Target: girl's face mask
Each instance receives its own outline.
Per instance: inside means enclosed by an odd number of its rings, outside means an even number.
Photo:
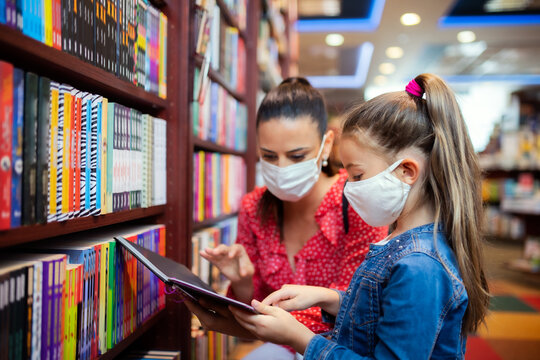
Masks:
[[[261,170],[264,181],[269,191],[278,198],[284,201],[297,201],[306,195],[312,188],[317,181],[321,171],[321,167],[318,163],[325,141],[326,135],[323,137],[321,145],[317,155],[315,158],[285,167],[279,167],[262,160],[261,163]]]
[[[399,216],[403,209],[409,193],[411,186],[401,181],[391,173],[402,163],[403,159],[396,162],[380,173],[367,179],[354,182],[347,182],[344,191],[345,196],[353,208],[368,225],[375,226],[383,226],[392,224]]]

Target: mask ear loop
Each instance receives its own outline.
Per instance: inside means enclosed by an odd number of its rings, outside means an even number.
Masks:
[[[326,137],[326,133],[325,135],[323,135],[322,141],[316,158],[315,158],[317,162],[319,160],[320,156],[322,153],[322,151],[324,147]]]

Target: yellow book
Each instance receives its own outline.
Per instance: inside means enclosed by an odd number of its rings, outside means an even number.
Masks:
[[[64,99],[64,106],[63,119],[64,123],[63,134],[63,150],[62,173],[62,214],[68,214],[70,210],[70,206],[72,203],[72,198],[69,197],[69,190],[72,185],[70,184],[71,174],[71,138],[72,134],[71,130],[72,124],[71,125],[72,113],[72,97],[69,90],[63,93]]]
[[[167,23],[168,21],[166,16],[160,11],[159,20],[159,60],[158,83],[159,85],[158,90],[158,94],[160,98],[166,99],[167,95],[166,69],[167,67]]]
[[[45,44],[52,47],[53,45],[53,37],[52,14],[52,0],[43,0],[44,21],[43,22],[44,26],[44,30]]]
[[[203,222],[205,214],[204,208],[205,209],[205,170],[205,154],[202,150],[199,153],[199,160],[198,193],[198,220]]]
[[[57,154],[58,120],[58,115],[59,93],[58,84],[53,82],[51,84],[51,120],[50,127],[51,139],[50,143],[49,178],[49,221],[55,220],[57,211]]]
[[[231,213],[230,200],[229,188],[230,186],[229,181],[229,177],[230,155],[223,155],[223,167],[222,171],[223,175],[222,192],[222,207],[225,214]]]
[[[107,132],[107,124],[108,102],[107,98],[102,98],[102,117],[101,121],[102,141],[102,147],[101,186],[101,194],[97,194],[101,197],[101,214],[109,213],[112,210],[108,208],[106,192],[107,186],[107,149],[108,145]],[[110,145],[112,146],[112,142]]]

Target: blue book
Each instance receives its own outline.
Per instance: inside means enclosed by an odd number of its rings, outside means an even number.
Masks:
[[[218,114],[219,92],[219,85],[216,83],[212,83],[210,92],[211,110],[210,126],[208,135],[208,139],[212,142],[217,143],[218,125],[218,117],[221,114]]]
[[[0,24],[5,24],[6,22],[6,0],[0,0]]]
[[[22,156],[23,148],[23,130],[24,108],[24,72],[20,69],[14,67],[13,78],[13,111],[12,166],[11,207],[11,228],[19,227],[21,223],[22,189],[22,182],[23,160]]]

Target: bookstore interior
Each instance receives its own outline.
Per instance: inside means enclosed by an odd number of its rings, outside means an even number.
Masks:
[[[352,103],[367,100],[385,92],[403,90],[408,81],[424,71],[441,76],[455,91],[482,169],[482,194],[486,218],[485,254],[492,298],[486,329],[469,338],[466,359],[537,359],[540,349],[540,62],[540,3],[533,0],[365,0],[0,0],[0,359],[240,359],[261,344],[206,330],[182,303],[182,298],[160,275],[140,262],[140,253],[128,249],[143,248],[184,265],[216,293],[226,295],[229,283],[219,270],[199,254],[202,249],[235,243],[242,197],[263,183],[259,168],[256,125],[257,110],[266,93],[290,76],[303,76],[325,96],[330,128],[339,133],[341,115]],[[121,237],[135,246],[122,245],[116,238]]]

